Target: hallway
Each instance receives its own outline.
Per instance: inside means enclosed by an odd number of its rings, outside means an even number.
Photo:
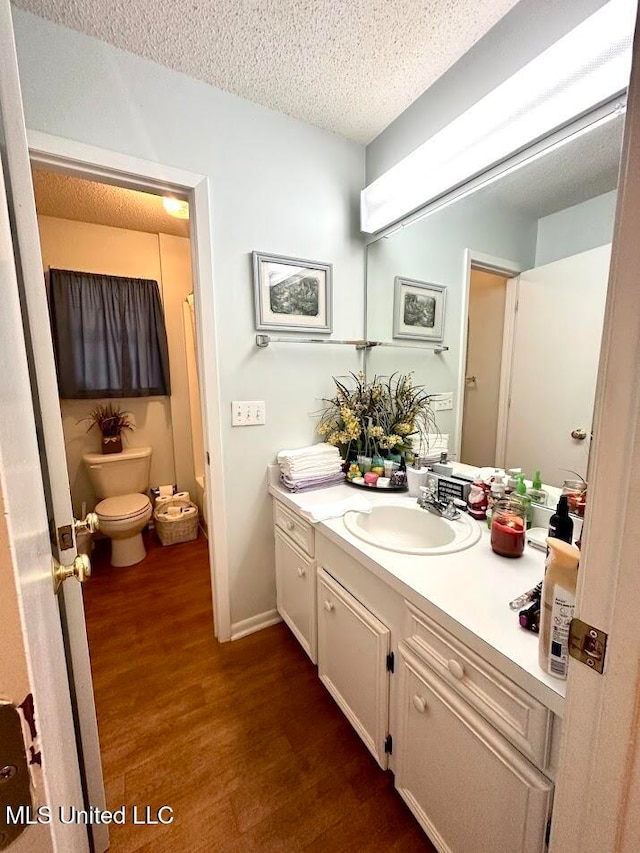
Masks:
[[[109,567],[106,549],[93,552],[94,573],[84,592],[108,808],[137,805],[139,815],[148,804],[153,811],[166,804],[174,810],[174,822],[171,826],[135,825],[111,826],[111,853],[123,853],[292,851],[430,853],[434,850],[392,786],[392,775],[381,771],[319,681],[314,668],[282,623],[233,643],[218,644],[211,632],[211,605],[206,540],[201,537],[194,542],[163,549],[148,538],[149,554],[144,562],[128,570]]]

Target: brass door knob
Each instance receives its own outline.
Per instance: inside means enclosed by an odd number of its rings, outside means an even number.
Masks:
[[[98,515],[94,512],[89,512],[83,520],[74,519],[74,526],[77,533],[81,531],[86,531],[92,534],[99,530],[99,520]]]
[[[91,563],[89,557],[85,554],[78,554],[71,565],[61,565],[56,559],[52,557],[52,570],[55,592],[57,592],[63,581],[71,577],[75,577],[80,583],[84,583],[91,575]]]
[[[571,431],[571,437],[576,440],[582,441],[586,439],[587,435],[587,431],[582,428],[577,428]]]

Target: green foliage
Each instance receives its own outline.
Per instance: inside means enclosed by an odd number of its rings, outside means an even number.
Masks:
[[[411,374],[393,374],[388,377],[375,377],[368,383],[363,374],[350,373],[347,377],[334,378],[337,396],[323,400],[327,405],[321,414],[317,431],[329,443],[338,447],[345,459],[351,450],[370,455],[376,455],[385,451],[406,455],[413,452],[413,437],[419,436],[422,444],[426,444],[426,434],[437,432],[430,396],[422,386],[414,386]]]
[[[91,422],[87,432],[97,426],[103,437],[115,437],[120,436],[123,430],[132,430],[135,428],[129,419],[132,413],[123,410],[111,403],[105,404],[97,404],[87,417],[82,418],[80,422],[87,420]]]

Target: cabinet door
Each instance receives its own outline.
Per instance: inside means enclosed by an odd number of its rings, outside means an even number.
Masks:
[[[347,717],[381,767],[387,768],[387,755],[385,751],[385,740],[388,733],[389,691],[389,676],[386,664],[390,646],[390,630],[320,567],[318,573],[318,658],[319,676],[341,709]]]
[[[277,610],[311,659],[314,664],[317,659],[316,587],[315,576],[315,561],[308,557],[276,528],[275,532]]]
[[[552,784],[451,688],[401,644],[400,699],[396,787],[436,846],[443,853],[541,853],[545,846],[545,833],[551,798]]]

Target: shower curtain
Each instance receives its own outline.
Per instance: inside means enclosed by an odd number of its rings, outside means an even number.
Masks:
[[[197,354],[194,302],[193,294],[189,294],[183,303],[183,318],[188,381],[190,414],[192,429],[192,440],[194,463],[195,479],[204,489],[204,450],[202,421],[200,403],[200,390],[197,366]]]

